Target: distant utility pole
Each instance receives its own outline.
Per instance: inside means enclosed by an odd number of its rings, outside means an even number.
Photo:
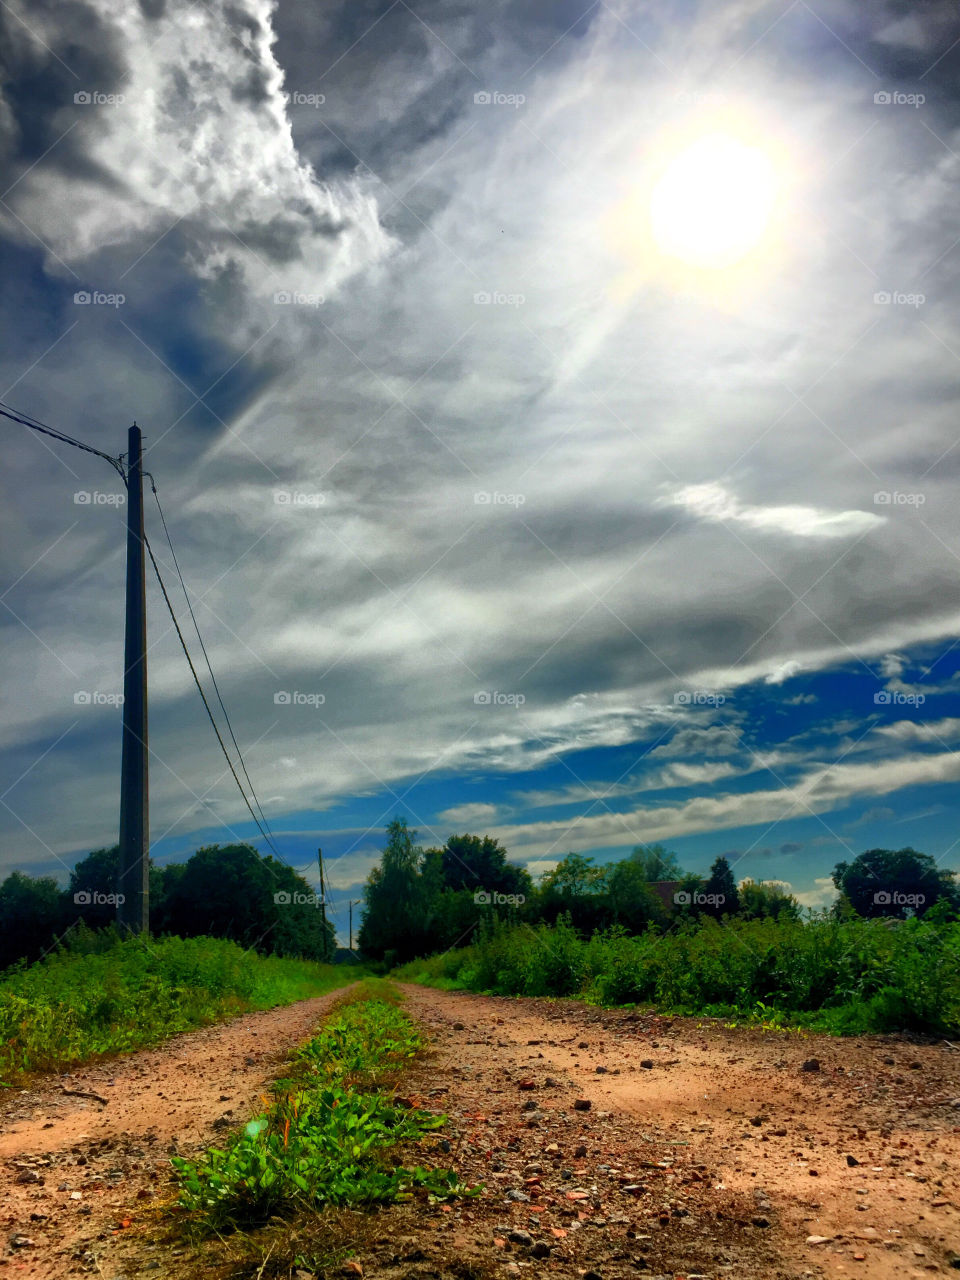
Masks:
[[[323,935],[323,955],[324,959],[329,959],[328,953],[329,945],[327,929],[324,873],[322,855],[322,848],[318,848],[318,859],[320,879],[321,909]]]
[[[352,909],[354,905],[358,905],[363,902],[363,898],[358,900],[350,900],[348,906],[349,904],[349,950],[353,952],[353,936],[352,913]]]
[[[128,432],[126,604],[121,780],[120,841],[117,920],[121,933],[144,933],[149,931],[149,822],[148,799],[146,622],[141,432],[135,423]]]

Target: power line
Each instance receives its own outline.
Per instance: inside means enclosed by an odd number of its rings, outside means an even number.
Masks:
[[[161,505],[154,477],[149,475],[151,486],[166,539],[185,599],[211,680],[243,773],[258,811],[272,842],[274,837],[248,771],[223,700],[183,577]]]
[[[114,457],[63,432],[44,423],[21,411],[15,410],[0,400],[0,415],[38,432],[104,459],[116,469],[122,477],[126,477],[121,457]]]
[[[166,538],[212,682],[243,772],[260,816],[253,809],[231,759],[195,668],[149,541],[144,532],[143,539],[169,613],[198,691],[224,757],[254,823],[271,851],[282,864],[291,866],[279,851],[251,779],[219,689],[179,565],[160,502],[154,478],[150,475],[151,485]],[[105,460],[116,470],[127,488],[127,476],[122,456],[115,457],[0,401],[0,416]]]

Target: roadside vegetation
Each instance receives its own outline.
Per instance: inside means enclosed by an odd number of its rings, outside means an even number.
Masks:
[[[97,932],[78,926],[57,950],[29,967],[23,962],[8,969],[0,978],[0,1082],[9,1085],[30,1072],[58,1070],[101,1054],[125,1052],[160,1042],[177,1033],[254,1009],[263,1009],[326,993],[357,978],[355,967],[318,964],[313,961],[259,955],[231,941],[205,937],[120,940],[112,930]]]
[[[828,911],[806,912],[783,883],[736,880],[726,857],[717,858],[705,877],[682,869],[676,856],[660,846],[639,846],[625,859],[601,866],[582,854],[567,854],[536,885],[493,838],[455,835],[440,849],[421,849],[401,819],[389,824],[383,858],[368,879],[361,939],[367,958],[402,979],[502,995],[575,996],[605,1004],[649,1004],[665,1011],[803,1027],[841,1034],[904,1030],[946,1035],[960,1033],[960,894],[953,874],[916,849],[872,849],[834,868],[837,901]]]
[[[411,1167],[393,1164],[386,1152],[400,1144],[412,1149],[444,1124],[444,1119],[400,1101],[390,1087],[424,1042],[387,984],[368,982],[327,1020],[321,1031],[293,1056],[290,1076],[274,1083],[270,1105],[230,1139],[225,1147],[211,1147],[199,1160],[172,1158],[179,1187],[179,1204],[202,1231],[247,1229],[321,1205],[358,1206],[420,1198],[436,1201],[467,1193],[454,1172],[416,1163]]]

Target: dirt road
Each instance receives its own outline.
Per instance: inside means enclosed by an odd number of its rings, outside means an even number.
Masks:
[[[412,1100],[451,1117],[433,1162],[454,1165],[468,1182],[484,1182],[484,1195],[449,1206],[399,1205],[353,1216],[362,1275],[390,1280],[470,1280],[517,1275],[619,1280],[629,1276],[761,1280],[862,1276],[875,1280],[960,1273],[960,1052],[945,1044],[920,1044],[899,1037],[831,1038],[726,1028],[718,1024],[591,1008],[570,1002],[508,1000],[405,987],[409,1011],[430,1033],[433,1044],[401,1086]],[[170,1195],[168,1153],[193,1153],[260,1108],[259,1092],[280,1070],[287,1050],[310,1034],[336,994],[177,1037],[167,1045],[62,1077],[8,1099],[0,1117],[1,1191],[5,1238],[0,1266],[42,1280],[85,1272],[114,1280],[149,1270],[177,1275],[193,1253],[158,1243],[149,1206]],[[99,1093],[106,1103],[62,1094],[60,1086]]]

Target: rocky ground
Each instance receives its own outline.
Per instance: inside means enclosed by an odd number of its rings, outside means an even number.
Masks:
[[[480,1196],[444,1206],[409,1204],[322,1216],[329,1264],[319,1273],[399,1280],[470,1280],[517,1275],[613,1280],[629,1277],[794,1280],[804,1277],[927,1277],[960,1273],[960,1048],[897,1037],[831,1039],[548,1001],[500,999],[406,987],[408,1010],[429,1032],[433,1045],[403,1080],[402,1097],[450,1116],[432,1158],[485,1188]],[[164,1046],[41,1083],[8,1098],[0,1119],[1,1211],[7,1246],[0,1267],[41,1279],[88,1273],[113,1280],[151,1270],[163,1275],[228,1274],[257,1275],[230,1264],[230,1248],[197,1250],[170,1232],[169,1153],[197,1151],[260,1108],[259,1094],[336,996],[330,996],[179,1036]],[[274,1261],[288,1254],[291,1233],[310,1240],[310,1223],[277,1229]],[[314,1271],[291,1265],[282,1273],[306,1280]],[[104,1103],[61,1090],[98,1093]]]

